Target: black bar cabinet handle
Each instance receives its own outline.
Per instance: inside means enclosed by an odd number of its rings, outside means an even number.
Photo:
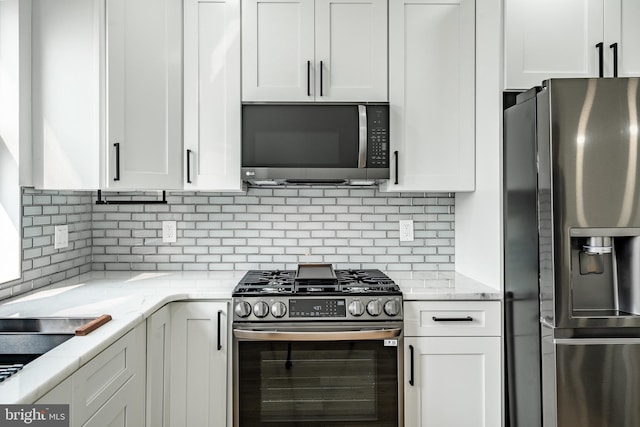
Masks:
[[[411,345],[409,345],[410,355],[410,373],[409,384],[414,387],[414,347]]]
[[[119,181],[120,179],[120,143],[114,143],[115,151],[115,170],[114,181]]]
[[[222,310],[218,310],[217,317],[217,349],[219,352],[222,348],[221,339],[221,317],[223,312]]]
[[[599,65],[599,76],[600,78],[604,77],[604,70],[603,59],[604,61],[603,54],[603,48],[604,46],[602,41],[594,46],[598,49]]]
[[[399,163],[398,159],[399,155],[398,156],[398,151],[394,151],[395,163],[395,180],[394,184],[397,185],[399,184],[399,178],[398,180],[399,174],[398,170],[399,168]]]
[[[446,321],[454,321],[454,322],[458,321],[462,321],[466,322],[473,321],[473,319],[471,316],[461,317],[447,317],[445,318],[433,316],[432,319],[437,322]]]
[[[610,45],[610,48],[613,49],[613,77],[617,78],[618,76],[618,44],[617,42]]]
[[[320,61],[320,96],[323,96],[323,61]]]
[[[307,61],[307,95],[310,96],[311,96],[310,76],[310,73],[311,61]]]
[[[186,180],[188,184],[192,184],[191,177],[191,166],[190,168],[192,150],[188,149],[186,151],[187,158],[186,167]]]

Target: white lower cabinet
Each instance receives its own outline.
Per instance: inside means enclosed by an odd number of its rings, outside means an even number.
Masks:
[[[228,335],[228,303],[215,301],[196,301],[194,302],[178,302],[170,304],[171,326],[171,346],[170,399],[170,426],[175,427],[207,426],[218,427],[227,425],[228,382],[227,382],[229,346]]]
[[[423,302],[406,301],[405,308],[405,426],[438,427],[447,426],[452,427],[501,426],[501,350],[500,327],[500,301]]]
[[[147,357],[146,364],[147,379],[146,386],[147,390],[146,403],[146,427],[169,427],[170,374],[171,324],[171,314],[170,305],[165,305],[147,318]]]
[[[38,404],[47,404],[66,403],[70,405],[70,426],[143,426],[145,421],[145,364],[146,322],[143,322],[80,368],[68,378],[36,402]]]

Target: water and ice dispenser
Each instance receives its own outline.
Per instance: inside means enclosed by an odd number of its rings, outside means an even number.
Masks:
[[[571,316],[575,318],[583,317],[592,318],[640,316],[640,230],[610,229],[571,229]]]

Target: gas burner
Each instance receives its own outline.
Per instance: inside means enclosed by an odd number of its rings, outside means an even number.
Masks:
[[[258,280],[267,280],[290,279],[294,279],[294,272],[289,270],[282,271],[278,270],[271,271],[267,271],[255,272],[259,274]]]

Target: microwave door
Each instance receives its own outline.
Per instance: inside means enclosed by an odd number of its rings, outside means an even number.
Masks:
[[[243,122],[242,167],[267,168],[357,168],[360,148],[359,111],[352,105],[243,105]]]

